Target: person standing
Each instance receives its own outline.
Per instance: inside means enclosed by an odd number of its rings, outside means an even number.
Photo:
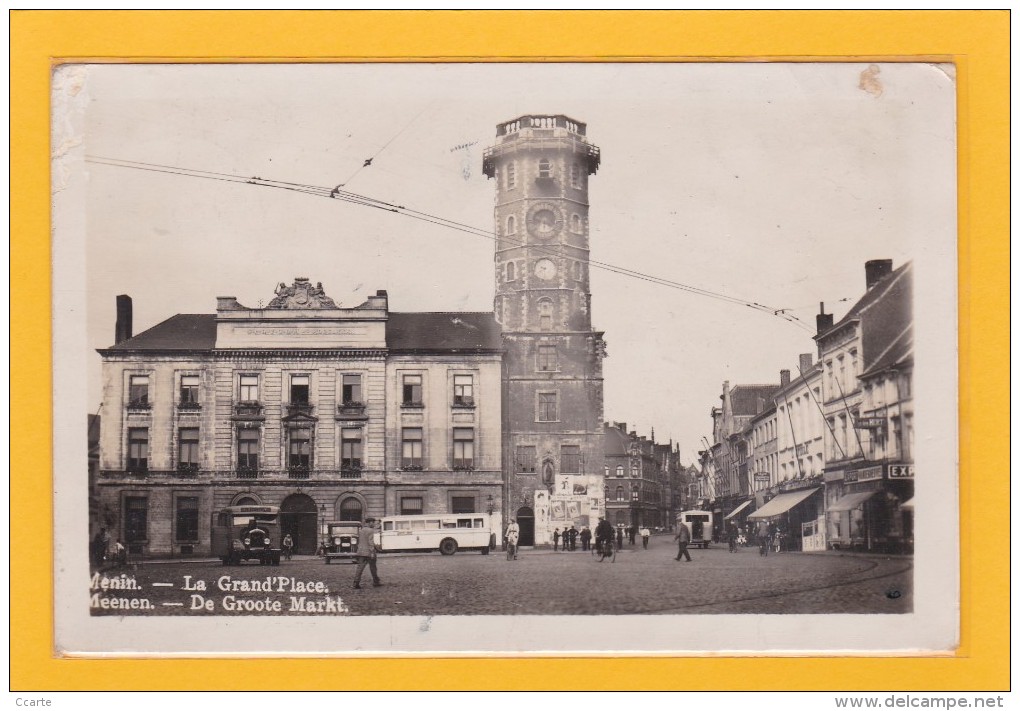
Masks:
[[[284,537],[282,542],[283,552],[286,560],[291,560],[293,549],[294,543],[292,535],[288,532]]]
[[[557,552],[559,549],[560,536],[561,536],[558,526],[554,531],[553,535],[554,547],[554,552]]]
[[[113,552],[113,559],[116,565],[122,567],[127,565],[127,550],[118,537],[114,545]]]
[[[590,547],[590,543],[592,536],[591,530],[586,526],[580,531],[580,538],[582,547],[582,551],[589,551]]]
[[[642,538],[643,548],[647,550],[651,532],[646,526],[640,529],[640,534]]]
[[[596,551],[601,552],[605,543],[611,540],[613,533],[611,524],[603,517],[600,518],[595,531],[596,541]]]
[[[512,556],[514,560],[517,560],[519,539],[520,535],[520,528],[515,519],[512,519],[506,531],[506,540],[508,545],[512,551]]]
[[[572,524],[568,532],[569,548],[570,551],[576,551],[576,544],[578,532],[575,526]]]
[[[686,525],[682,522],[678,522],[678,530],[674,540],[678,541],[678,552],[675,560],[680,562],[682,557],[686,557],[686,563],[692,560],[687,548],[691,540],[691,535]]]
[[[360,581],[365,567],[368,566],[373,580],[373,586],[378,587],[382,585],[377,570],[377,549],[375,541],[375,534],[378,529],[377,520],[369,517],[359,531],[357,554],[357,568],[353,588],[360,589]]]
[[[632,525],[628,530],[629,542],[631,546],[635,545],[638,528],[637,525]]]
[[[764,519],[758,522],[756,533],[759,545],[759,554],[762,556],[767,556],[768,552],[770,533],[768,524]]]
[[[90,557],[94,566],[98,568],[102,565],[104,557],[104,537],[106,534],[106,528],[101,528],[96,534],[91,543],[90,553]]]
[[[621,525],[617,530],[617,538],[616,542],[617,546],[617,550],[622,549],[623,545],[623,529]]]
[[[731,521],[728,525],[727,530],[727,535],[729,551],[731,553],[737,552],[737,528],[736,523]]]

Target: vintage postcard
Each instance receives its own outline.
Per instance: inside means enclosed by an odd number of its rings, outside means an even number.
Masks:
[[[959,643],[959,521],[957,501],[956,76],[952,63],[624,63],[487,64],[62,64],[52,86],[56,648],[63,655],[740,654],[950,654]]]

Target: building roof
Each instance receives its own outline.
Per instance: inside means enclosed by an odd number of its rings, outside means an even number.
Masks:
[[[629,435],[614,424],[606,423],[604,428],[603,451],[605,456],[629,456],[630,439]]]
[[[449,351],[472,350],[498,350],[502,347],[500,327],[492,312],[390,312],[386,332],[387,346],[391,351]]]
[[[735,385],[729,390],[732,415],[736,417],[759,415],[758,406],[759,399],[764,400],[766,410],[774,404],[773,399],[780,387],[777,383],[770,385]]]
[[[216,314],[177,314],[129,339],[106,349],[112,352],[140,351],[193,350],[210,350],[215,347],[216,335]]]
[[[838,322],[825,331],[816,335],[815,340],[821,339],[829,334],[838,330],[847,323],[860,317],[863,312],[890,294],[896,296],[905,293],[909,296],[912,290],[912,280],[903,280],[904,273],[912,277],[912,262],[908,261],[881,279],[870,288],[865,293]]]
[[[912,359],[913,353],[913,326],[909,325],[901,334],[892,341],[883,353],[879,354],[875,360],[860,377],[866,377],[898,365]]]
[[[431,312],[409,313],[390,312],[387,327],[387,347],[394,351],[432,351],[497,350],[501,348],[501,330],[492,313],[486,312]],[[178,314],[106,350],[110,352],[213,350],[216,346],[216,314]]]

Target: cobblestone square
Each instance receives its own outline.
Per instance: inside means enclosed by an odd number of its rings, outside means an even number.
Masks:
[[[302,557],[273,566],[224,566],[218,562],[196,561],[143,564],[103,573],[110,580],[122,573],[139,587],[91,591],[100,598],[146,599],[152,607],[97,607],[93,596],[93,614],[130,615],[296,614],[403,615],[607,615],[644,614],[894,614],[911,612],[913,568],[911,557],[828,553],[777,553],[762,558],[753,547],[729,553],[725,546],[691,550],[692,562],[675,562],[675,548],[669,536],[654,536],[647,551],[639,546],[621,549],[614,562],[600,562],[588,552],[553,552],[547,549],[523,550],[517,561],[510,561],[498,550],[489,555],[461,552],[449,557],[433,554],[381,555],[378,562],[382,586],[374,589],[366,569],[361,589],[353,590],[354,564],[325,564],[321,558]],[[304,607],[294,610],[292,600],[304,597]],[[269,592],[262,589],[266,577],[274,579]],[[206,606],[196,606],[192,596],[199,596]],[[324,603],[341,609],[320,609]],[[248,613],[244,607],[262,605]]]

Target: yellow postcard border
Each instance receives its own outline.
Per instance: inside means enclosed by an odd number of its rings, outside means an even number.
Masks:
[[[1009,11],[422,11],[266,12],[192,11],[14,11],[10,13],[11,151],[11,410],[10,523],[11,581],[11,690],[196,689],[397,689],[984,690],[1009,689],[1009,387]],[[56,658],[53,651],[52,498],[51,457],[51,410],[49,82],[53,65],[76,59],[114,62],[449,61],[952,61],[957,65],[959,109],[959,284],[962,645],[955,656],[924,658],[616,658],[579,661],[567,658],[411,659],[183,659],[89,660]]]

